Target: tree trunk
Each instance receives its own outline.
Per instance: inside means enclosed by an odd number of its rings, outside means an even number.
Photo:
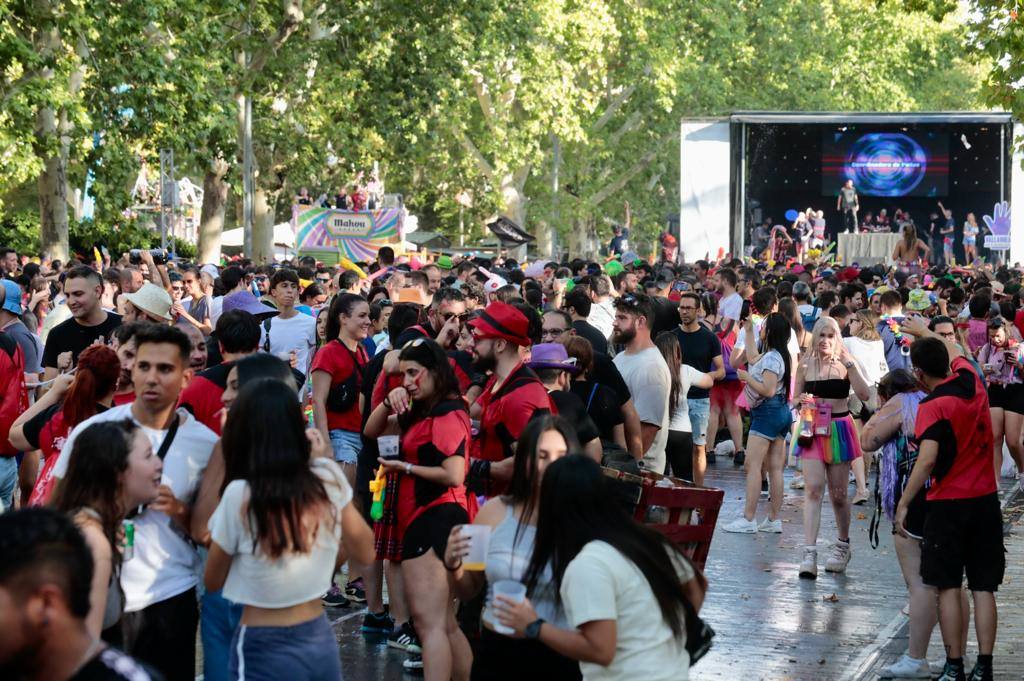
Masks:
[[[60,150],[43,158],[43,168],[37,180],[40,221],[41,250],[44,255],[67,262],[69,254],[68,211],[66,190],[67,186],[66,175],[67,161],[66,148],[56,140],[58,134],[56,113],[52,108],[44,107],[37,112],[36,121],[37,126],[36,135],[38,148],[56,148]]]
[[[572,256],[586,258],[597,258],[599,248],[596,230],[596,222],[594,218],[578,218],[574,220],[573,227],[569,235],[569,251]]]
[[[253,249],[252,256],[254,262],[273,262],[273,230],[275,219],[274,213],[268,202],[268,192],[262,188],[256,188],[254,195]]]
[[[502,180],[501,190],[504,202],[505,211],[505,215],[521,227],[525,229],[526,212],[526,204],[528,200],[521,190],[516,186],[510,174]]]
[[[203,187],[204,191],[198,238],[198,260],[202,263],[220,263],[221,239],[225,218],[226,204],[229,188],[224,178],[229,166],[223,158],[217,158],[208,167],[204,177]]]

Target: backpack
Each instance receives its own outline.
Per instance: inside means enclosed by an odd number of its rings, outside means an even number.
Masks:
[[[812,332],[815,324],[819,318],[820,314],[819,307],[815,306],[810,314],[800,313],[801,320],[804,328],[807,332]]]

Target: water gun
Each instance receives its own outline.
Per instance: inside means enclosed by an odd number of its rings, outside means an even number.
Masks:
[[[386,480],[384,467],[380,466],[377,471],[375,479],[369,482],[369,490],[373,496],[370,514],[372,520],[377,521],[381,519],[383,515],[383,505],[384,501]]]

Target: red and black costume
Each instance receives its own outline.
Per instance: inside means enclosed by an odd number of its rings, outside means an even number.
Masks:
[[[403,560],[417,558],[433,548],[442,561],[448,536],[453,526],[470,522],[465,485],[452,487],[432,482],[420,476],[399,473],[396,501],[398,529],[401,539]],[[400,455],[402,460],[413,465],[427,467],[440,467],[449,457],[459,457],[468,469],[468,451],[471,440],[469,415],[464,401],[458,398],[441,401],[424,417],[414,422],[405,429],[401,437]]]
[[[233,366],[233,362],[224,362],[207,369],[194,376],[180,396],[179,405],[187,409],[198,421],[212,430],[218,435],[222,434],[222,418],[223,405],[222,396],[225,390],[228,376]]]

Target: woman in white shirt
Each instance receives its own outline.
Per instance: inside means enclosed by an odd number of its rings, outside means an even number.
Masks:
[[[502,595],[495,596],[494,611],[499,622],[531,640],[538,640],[564,656],[579,660],[584,681],[676,681],[687,679],[690,658],[686,648],[687,610],[695,617],[703,601],[706,582],[667,538],[635,522],[617,502],[598,464],[581,455],[569,455],[549,464],[542,481],[535,547],[525,580],[531,593],[551,571],[551,580],[559,591],[558,603],[564,608],[571,629],[564,629],[538,618],[529,598],[517,603]]]
[[[865,309],[856,312],[849,322],[849,336],[843,338],[843,343],[853,358],[857,361],[863,375],[870,388],[871,396],[867,402],[860,401],[855,395],[851,397],[851,410],[859,428],[863,427],[877,407],[877,387],[880,381],[889,371],[882,340],[877,330],[879,319],[872,311]],[[864,452],[864,456],[853,461],[851,467],[856,483],[856,494],[850,502],[855,505],[863,505],[869,498],[865,473],[870,465],[870,452]]]
[[[669,367],[671,378],[669,401],[670,417],[668,439],[666,445],[666,475],[671,468],[671,474],[676,477],[692,480],[693,475],[692,454],[693,442],[686,395],[692,386],[708,389],[713,386],[714,380],[709,374],[701,372],[691,366],[682,363],[679,341],[674,331],[665,331],[657,335],[655,343]]]
[[[369,564],[374,558],[372,533],[351,503],[352,491],[339,466],[330,457],[330,448],[317,431],[306,430],[302,412],[292,387],[274,378],[247,383],[234,401],[223,434],[224,451],[249,453],[240,475],[225,487],[220,503],[209,522],[212,540],[205,575],[206,589],[222,589],[225,599],[245,605],[241,622],[232,642],[228,678],[312,681],[342,678],[334,633],[323,612],[320,596],[330,587],[335,568],[343,561],[342,547],[356,560]]]

